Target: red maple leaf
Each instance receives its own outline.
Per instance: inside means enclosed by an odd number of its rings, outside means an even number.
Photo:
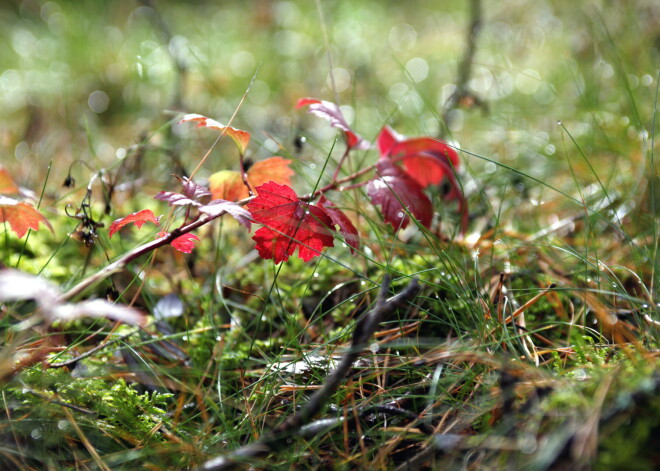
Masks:
[[[139,229],[147,222],[151,222],[157,225],[159,224],[159,218],[157,218],[152,211],[147,209],[134,213],[122,218],[116,219],[111,225],[109,229],[109,237],[111,237],[119,230],[123,227],[133,222]]]
[[[191,253],[195,247],[195,243],[200,240],[198,236],[188,233],[180,236],[172,240],[170,244],[173,248],[181,252],[186,253]],[[157,234],[157,238],[161,238],[170,234],[166,232],[162,231]]]
[[[265,225],[254,233],[253,239],[260,256],[264,259],[273,259],[276,264],[286,260],[298,249],[298,256],[305,261],[319,255],[324,247],[333,247],[332,229],[333,225],[333,220],[323,208],[301,201],[295,191],[289,187],[271,181],[257,187],[258,196],[247,205],[255,222]]]
[[[9,224],[11,230],[21,239],[29,229],[37,230],[40,222],[44,224],[52,231],[52,227],[48,221],[39,211],[29,204],[15,199],[4,196],[0,196],[0,223],[5,222]]]
[[[424,194],[423,189],[410,175],[390,160],[381,159],[376,165],[379,175],[367,184],[367,193],[374,205],[381,205],[384,219],[396,229],[407,227],[410,221],[408,212],[417,218],[421,224],[428,228],[432,223],[433,209],[432,204],[428,197]]]
[[[341,129],[346,134],[348,148],[367,149],[371,147],[370,143],[352,131],[338,105],[332,102],[309,98],[301,98],[297,103],[296,108],[300,108],[304,106],[309,106],[308,112],[318,117],[329,120],[331,126]]]

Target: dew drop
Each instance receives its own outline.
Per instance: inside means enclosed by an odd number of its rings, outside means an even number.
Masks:
[[[558,126],[562,126],[562,121],[560,120],[558,120],[557,123]]]
[[[63,430],[67,428],[69,424],[68,420],[60,420],[57,425],[58,429]]]
[[[398,212],[397,215],[398,218],[402,218],[404,217],[404,213],[402,212]]]
[[[584,380],[588,378],[588,376],[585,370],[583,369],[576,369],[574,373],[576,379],[579,380]]]
[[[36,439],[40,439],[42,437],[42,433],[40,429],[38,428],[36,428],[31,431],[31,437],[36,440]]]
[[[98,114],[102,113],[107,110],[110,102],[110,98],[104,91],[100,90],[95,90],[89,95],[88,100],[88,106],[93,112]]]
[[[648,309],[650,307],[646,304],[643,304],[640,306],[644,309]]]
[[[530,454],[535,452],[537,448],[537,442],[534,435],[530,433],[523,435],[523,439],[520,447],[520,451],[526,454]]]

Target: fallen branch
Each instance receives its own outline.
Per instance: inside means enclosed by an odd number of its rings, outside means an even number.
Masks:
[[[213,458],[203,463],[197,471],[223,471],[233,469],[248,460],[264,456],[280,447],[293,435],[301,431],[322,408],[351,370],[352,366],[383,319],[410,301],[416,296],[420,288],[415,277],[402,292],[390,298],[386,298],[389,288],[390,277],[386,276],[383,281],[380,294],[375,306],[359,320],[354,330],[351,345],[340,361],[337,367],[327,378],[322,387],[315,392],[304,406],[286,419],[278,426],[271,431],[264,434],[255,442],[239,448],[226,455]]]

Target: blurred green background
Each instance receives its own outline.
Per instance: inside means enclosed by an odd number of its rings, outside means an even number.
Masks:
[[[320,1],[323,20],[314,1],[282,1],[164,2],[102,1],[26,1],[0,6],[0,155],[22,185],[39,187],[48,161],[65,174],[69,163],[80,158],[99,169],[126,155],[126,149],[173,118],[165,110],[202,113],[227,122],[254,74],[256,78],[233,124],[254,134],[250,152],[260,158],[278,151],[278,142],[288,149],[301,131],[327,146],[336,132],[320,121],[293,110],[298,97],[309,96],[338,101],[355,129],[371,140],[387,122],[408,135],[438,135],[443,132],[442,107],[453,90],[458,64],[465,50],[470,1]],[[459,108],[454,113],[448,138],[466,150],[518,168],[541,179],[565,170],[559,119],[601,166],[605,178],[624,179],[643,171],[643,149],[648,146],[657,76],[660,11],[657,1],[615,2],[519,1],[485,2],[469,86],[486,107]],[[466,162],[476,177],[495,172],[495,166],[467,156]],[[221,148],[214,163],[207,166],[207,173],[235,164],[235,157]],[[205,146],[194,152],[183,150],[182,161],[197,162]],[[331,89],[329,50],[336,92]],[[329,48],[324,44],[324,27]]]

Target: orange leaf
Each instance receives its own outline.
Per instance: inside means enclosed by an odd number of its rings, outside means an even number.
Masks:
[[[290,160],[275,156],[259,161],[252,165],[249,169],[247,173],[248,182],[253,189],[261,185],[270,181],[289,186],[291,184],[290,177],[296,173],[289,168]],[[244,184],[239,172],[224,170],[210,175],[209,182],[209,188],[212,193],[212,199],[222,199],[230,201],[238,201],[249,196],[247,189]]]
[[[52,232],[52,227],[45,217],[36,209],[32,206],[26,203],[10,198],[0,196],[0,222],[4,222],[9,224],[12,231],[21,239],[27,233],[28,229],[38,230],[40,222],[45,224]]]
[[[227,170],[223,170],[212,174],[209,178],[209,188],[212,194],[211,198],[214,200],[217,199],[221,199],[229,201],[237,201],[245,198],[249,196],[248,191],[243,182],[239,172]]]
[[[291,160],[276,156],[259,161],[253,164],[247,172],[250,185],[254,188],[270,181],[289,186],[291,185],[290,177],[296,173],[289,167]]]
[[[217,130],[223,132],[233,139],[242,155],[244,154],[250,140],[250,134],[247,132],[233,127],[224,125],[213,119],[197,114],[186,114],[178,123],[191,122],[197,122],[199,127],[204,127]]]
[[[134,223],[140,229],[145,222],[151,222],[157,225],[159,224],[159,218],[156,218],[153,212],[147,209],[129,215],[123,218],[116,219],[112,224],[109,229],[109,237],[111,237],[119,230],[123,227],[131,223]]]
[[[0,194],[16,194],[20,193],[20,190],[6,169],[0,167]]]

